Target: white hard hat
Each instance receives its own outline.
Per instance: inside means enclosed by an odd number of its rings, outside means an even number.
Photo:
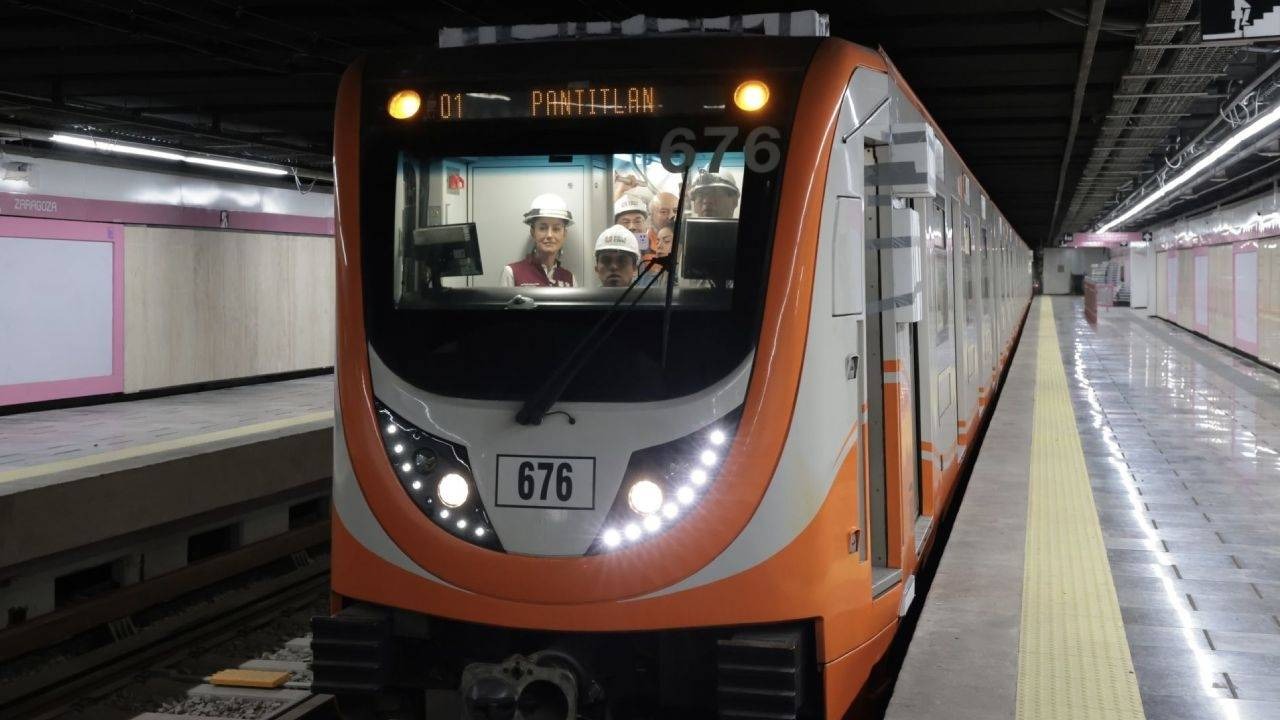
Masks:
[[[558,195],[551,193],[547,193],[535,197],[531,203],[530,208],[524,215],[524,223],[532,225],[535,219],[540,217],[545,218],[562,219],[567,226],[573,224],[572,215],[563,199]]]
[[[632,196],[624,195],[615,202],[614,211],[614,216],[615,220],[624,213],[637,212],[648,218],[648,208],[646,203],[640,199]]]
[[[599,235],[595,244],[595,253],[608,250],[618,250],[628,252],[634,255],[638,262],[641,256],[637,239],[632,231],[621,225],[615,225],[606,229]]]
[[[691,185],[690,196],[696,195],[701,191],[713,188],[721,188],[729,191],[736,197],[741,195],[736,182],[731,174],[701,170]]]

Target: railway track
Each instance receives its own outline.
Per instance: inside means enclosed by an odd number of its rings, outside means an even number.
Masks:
[[[235,588],[221,588],[217,595],[137,630],[130,618],[108,624],[113,641],[83,652],[57,656],[40,667],[0,683],[0,716],[8,720],[231,720],[335,720],[339,717],[330,696],[310,694],[309,618],[327,607],[328,561],[324,557],[304,563],[291,571]],[[258,688],[213,685],[207,676],[227,668],[288,672],[290,678],[283,686]]]

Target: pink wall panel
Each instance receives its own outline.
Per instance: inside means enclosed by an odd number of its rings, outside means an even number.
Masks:
[[[4,385],[0,385],[0,406],[56,399],[122,392],[124,384],[123,362],[124,352],[124,241],[123,226],[115,224],[94,223],[14,217],[0,217],[0,238],[21,238],[102,243],[108,243],[112,246],[111,372],[106,375]],[[23,352],[22,348],[5,347],[5,352]]]

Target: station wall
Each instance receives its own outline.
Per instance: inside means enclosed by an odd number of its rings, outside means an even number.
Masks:
[[[1087,248],[1051,248],[1045,250],[1042,268],[1042,293],[1047,294],[1072,294],[1073,276],[1087,276],[1093,263],[1107,261],[1109,252],[1104,248]]]
[[[1154,277],[1156,315],[1280,369],[1280,211],[1269,194],[1216,212],[1209,216],[1183,221],[1153,231],[1158,252]]]
[[[124,392],[333,366],[334,339],[334,262],[332,237],[140,226],[125,228],[126,248]]]
[[[33,171],[25,181],[0,180],[0,407],[57,399],[121,393],[332,367],[334,339],[334,283],[332,195],[226,180],[214,180],[32,157]]]

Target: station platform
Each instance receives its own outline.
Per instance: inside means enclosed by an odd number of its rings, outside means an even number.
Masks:
[[[115,585],[124,585],[186,566],[200,552],[189,544],[191,534],[235,522],[222,544],[236,548],[290,531],[290,508],[305,500],[327,497],[332,460],[333,376],[327,375],[155,398],[0,417],[0,601],[22,608],[19,622],[58,608],[60,579],[80,567],[109,562]]]
[[[1121,307],[1103,314],[1096,326],[1085,322],[1081,299],[1039,297],[1035,301],[891,698],[887,720],[1038,718],[1185,720],[1253,720],[1280,718],[1280,375],[1176,327]]]

